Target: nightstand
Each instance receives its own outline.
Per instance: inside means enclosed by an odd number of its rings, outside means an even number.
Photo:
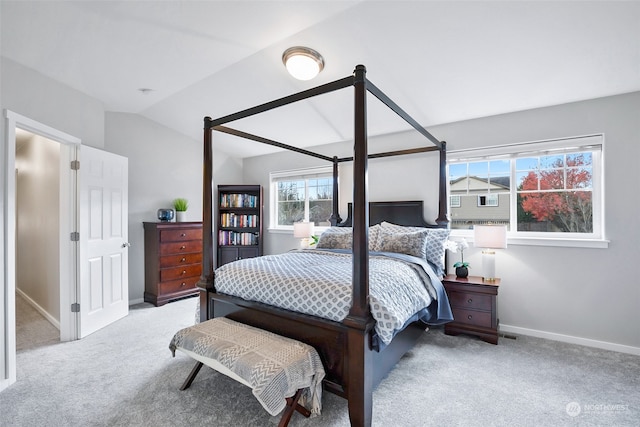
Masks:
[[[500,279],[489,282],[478,276],[470,276],[466,278],[458,278],[454,275],[447,275],[442,281],[448,296],[454,318],[453,322],[445,324],[445,335],[457,335],[461,333],[478,336],[485,341],[494,344],[498,343],[497,297]]]

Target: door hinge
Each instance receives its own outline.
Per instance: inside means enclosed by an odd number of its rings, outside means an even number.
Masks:
[[[71,306],[71,312],[75,313],[79,313],[80,311],[80,304],[78,303],[72,303]]]
[[[80,168],[80,161],[78,160],[72,160],[70,166],[71,170],[79,170]]]
[[[75,242],[79,241],[80,235],[79,237],[79,232],[71,232],[70,235],[70,240]]]

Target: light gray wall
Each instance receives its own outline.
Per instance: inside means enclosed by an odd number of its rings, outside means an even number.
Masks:
[[[91,97],[6,58],[1,57],[1,106],[14,112],[81,139],[83,144],[99,148],[104,147],[104,108],[101,102]]]
[[[511,245],[508,249],[498,254],[497,273],[502,279],[499,298],[499,316],[502,327],[562,339],[575,337],[584,342],[601,342],[640,349],[640,309],[640,287],[628,269],[635,264],[640,231],[636,219],[639,205],[637,161],[640,157],[640,93],[628,94],[430,127],[430,131],[439,139],[447,141],[449,150],[454,150],[597,133],[605,134],[605,221],[606,236],[611,242],[608,249],[597,249]],[[437,164],[426,154],[414,158],[402,157],[371,161],[369,169],[370,200],[424,199],[429,207],[424,216],[429,220],[435,218],[437,194],[432,170]],[[291,152],[244,159],[244,182],[259,183],[268,188],[268,173],[273,170],[293,169],[323,163]],[[291,235],[267,233],[265,240],[265,253],[277,253],[293,248],[296,244]],[[413,136],[396,135],[380,139],[380,146],[387,146],[392,140],[397,150],[413,144]],[[350,169],[340,174],[342,207],[350,198],[351,174]],[[318,151],[331,155],[350,154],[351,142],[321,147]],[[465,257],[472,265],[471,273],[479,273],[481,266],[481,254],[471,247]],[[265,190],[266,201],[270,194]]]
[[[203,149],[202,144],[139,115],[133,114],[108,112],[105,118],[105,150],[127,157],[129,161],[129,240],[132,245],[129,251],[129,288],[130,302],[142,302],[144,289],[144,245],[143,222],[156,222],[158,208],[171,208],[173,199],[180,197],[188,199],[189,207],[187,213],[189,221],[202,221],[202,167]],[[241,183],[242,179],[241,161],[220,153],[214,155],[214,182]]]
[[[60,265],[59,261],[60,251],[59,243],[60,205],[59,201],[60,163],[60,144],[39,136],[35,135],[22,143],[16,154],[17,184],[17,203],[16,226],[17,244],[16,253],[16,287],[59,323],[60,317]]]

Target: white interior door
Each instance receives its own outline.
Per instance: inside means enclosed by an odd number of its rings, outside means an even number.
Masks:
[[[80,279],[78,288],[79,313],[78,338],[82,338],[112,323],[128,314],[128,159],[124,157],[86,146],[80,146],[79,191],[79,273]]]

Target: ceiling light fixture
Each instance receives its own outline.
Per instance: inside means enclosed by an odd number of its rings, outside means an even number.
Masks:
[[[324,69],[324,58],[316,51],[306,47],[296,46],[285,50],[282,57],[282,60],[288,71],[293,77],[299,80],[310,80],[319,74]]]

